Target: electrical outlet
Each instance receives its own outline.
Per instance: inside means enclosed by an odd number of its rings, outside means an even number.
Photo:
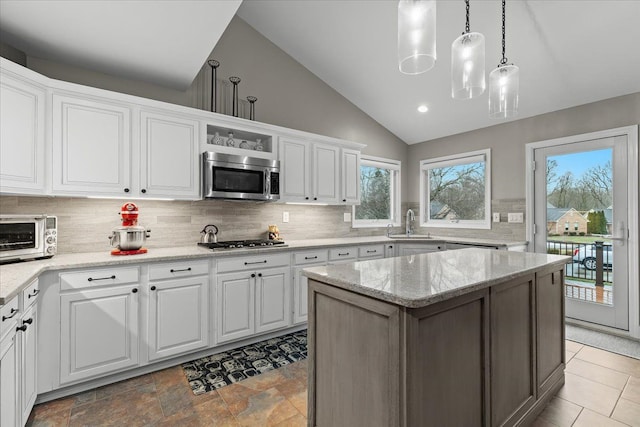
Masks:
[[[508,222],[511,223],[523,223],[524,218],[524,214],[521,212],[519,213],[508,213]]]
[[[288,223],[290,218],[289,216],[289,212],[284,211],[282,215],[282,222],[284,223]]]
[[[351,213],[344,213],[343,216],[343,221],[346,222],[351,222]]]
[[[493,222],[495,223],[499,223],[500,221],[500,213],[493,213]]]

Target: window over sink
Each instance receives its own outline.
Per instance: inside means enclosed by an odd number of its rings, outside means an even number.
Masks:
[[[420,161],[421,172],[420,177],[420,225],[427,227],[460,228],[491,229],[490,219],[491,199],[490,190],[491,186],[490,179],[490,149]]]
[[[352,227],[356,228],[365,227],[383,227],[390,223],[397,227],[401,225],[400,210],[400,178],[401,162],[396,160],[362,155],[361,159],[360,172],[361,205],[353,206],[352,218]]]

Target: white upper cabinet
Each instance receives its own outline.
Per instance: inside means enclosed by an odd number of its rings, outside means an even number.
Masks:
[[[199,160],[199,134],[200,122],[196,120],[178,117],[170,112],[160,113],[142,110],[140,114],[140,190],[141,196],[158,197],[165,197],[195,200],[200,198]]]
[[[128,106],[106,100],[96,100],[57,93],[53,93],[52,131],[53,159],[53,178],[52,189],[54,194],[124,196],[131,193],[130,165],[131,141],[131,110]]]
[[[281,181],[281,200],[287,202],[296,202],[338,204],[350,204],[359,203],[359,165],[360,153],[358,149],[341,148],[339,144],[326,144],[299,139],[281,137],[279,144],[280,149]]]
[[[302,202],[310,201],[311,186],[310,185],[310,168],[311,148],[309,142],[290,139],[280,138],[280,156],[279,156],[281,171],[281,200],[285,201]]]
[[[33,80],[4,68],[10,66],[9,61],[3,60],[0,76],[0,193],[37,194],[45,194],[45,175],[46,87]]]
[[[317,202],[333,204],[337,204],[339,200],[339,187],[340,173],[339,175],[340,162],[339,158],[340,148],[332,146],[314,143],[313,146],[312,167],[313,175],[313,190],[312,199]]]
[[[342,149],[341,152],[341,202],[348,204],[360,204],[360,151],[351,149]]]

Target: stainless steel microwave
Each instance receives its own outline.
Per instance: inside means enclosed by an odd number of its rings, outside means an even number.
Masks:
[[[39,215],[0,215],[0,262],[16,261],[39,258],[48,258],[54,256],[57,250],[57,219],[55,216]]]
[[[203,198],[272,201],[279,200],[280,196],[279,161],[266,159],[212,152],[203,152]]]

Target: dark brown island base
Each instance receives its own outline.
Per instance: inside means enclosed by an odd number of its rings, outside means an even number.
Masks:
[[[532,422],[564,382],[565,355],[564,346],[564,303],[563,290],[564,268],[570,257],[472,248],[310,268],[304,271],[309,278],[309,358],[308,425],[324,427],[350,426],[385,427],[400,426],[425,427],[526,426]]]

